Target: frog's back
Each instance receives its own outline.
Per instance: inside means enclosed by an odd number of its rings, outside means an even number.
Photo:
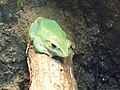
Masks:
[[[46,38],[47,36],[47,38],[56,36],[56,37],[60,38],[58,37],[66,37],[66,34],[65,33],[57,23],[56,21],[48,19],[44,19],[38,22],[39,24],[38,28],[40,29],[38,30],[37,30],[36,34],[39,36],[44,37],[42,38]]]
[[[30,35],[30,39],[33,40],[35,36],[37,36],[41,38],[45,38],[58,37],[56,38],[62,37],[66,37],[66,34],[65,33],[57,23],[56,21],[48,19],[42,17],[38,17],[35,21],[34,24],[33,22],[30,28],[29,35]]]

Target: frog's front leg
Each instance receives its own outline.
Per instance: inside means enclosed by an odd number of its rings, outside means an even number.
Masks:
[[[42,46],[42,40],[38,37],[34,37],[33,44],[33,45],[37,52],[46,54],[51,57],[54,55],[50,54],[46,48]]]

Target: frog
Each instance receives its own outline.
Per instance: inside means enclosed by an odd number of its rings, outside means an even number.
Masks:
[[[35,49],[35,51],[39,53],[48,55],[50,57],[56,56],[63,57],[68,57],[70,53],[71,53],[73,48],[72,49],[72,44],[71,40],[70,40],[65,32],[65,31],[62,30],[62,29],[55,20],[42,17],[38,17],[31,25],[29,30],[29,34],[30,40],[33,44],[33,46]]]

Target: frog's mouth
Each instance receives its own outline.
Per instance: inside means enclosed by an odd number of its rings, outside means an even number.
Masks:
[[[70,54],[68,53],[69,54],[65,54],[61,52],[58,53],[57,51],[57,53],[53,51],[49,50],[48,49],[49,53],[50,53],[54,56],[65,57],[66,57]]]
[[[72,51],[72,47],[71,46],[65,49],[65,51],[62,49],[58,47],[53,44],[52,45],[51,49],[49,46],[48,51],[49,53],[53,54],[53,56],[65,57],[69,56],[70,52]]]

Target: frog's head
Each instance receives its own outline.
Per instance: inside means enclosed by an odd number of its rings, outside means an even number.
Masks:
[[[50,39],[49,42],[45,45],[47,45],[46,48],[47,48],[49,52],[61,57],[65,57],[69,56],[70,53],[72,49],[72,45],[70,41],[71,40],[69,40],[66,38],[55,38],[58,40],[56,40],[52,39],[54,40]]]

